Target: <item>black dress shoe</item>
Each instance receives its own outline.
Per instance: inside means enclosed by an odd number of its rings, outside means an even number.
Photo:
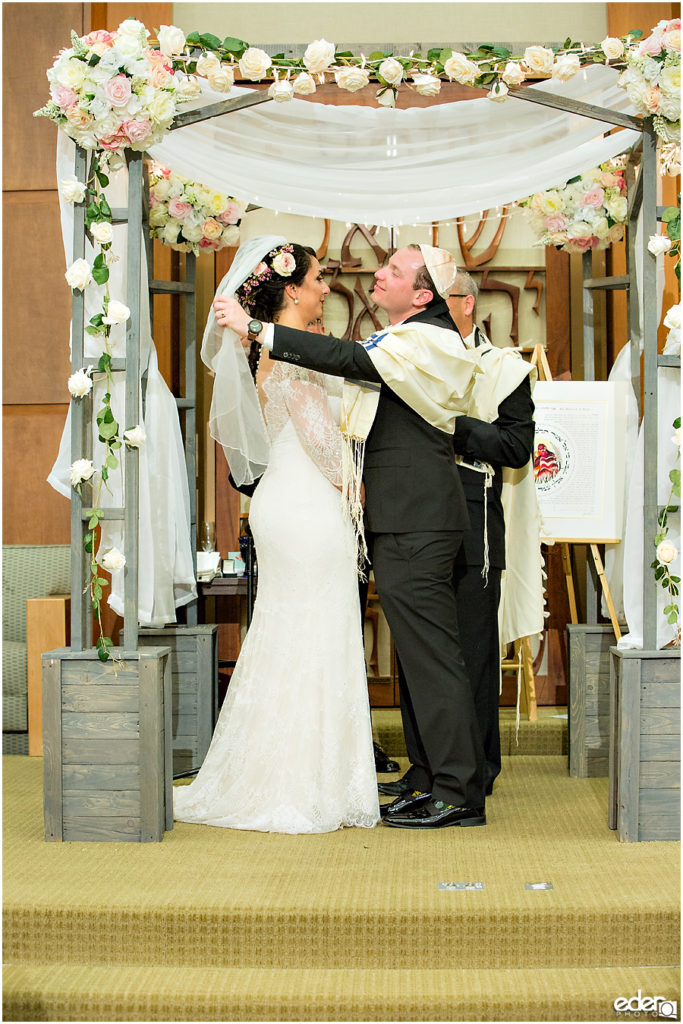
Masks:
[[[426,803],[430,798],[432,794],[422,792],[415,790],[403,794],[397,797],[390,804],[380,805],[380,813],[383,818],[387,814],[393,814],[402,813],[416,809]]]
[[[421,829],[429,829],[453,826],[460,826],[464,827],[486,825],[485,808],[457,807],[438,800],[430,800],[414,810],[387,815],[383,818],[384,824],[394,827]]]
[[[404,795],[413,791],[416,788],[408,781],[404,781],[405,777],[391,782],[382,782],[378,783],[378,790],[380,794],[395,797]]]
[[[400,765],[395,761],[389,758],[388,756],[378,743],[373,741],[375,765],[376,773],[393,773],[400,771]]]

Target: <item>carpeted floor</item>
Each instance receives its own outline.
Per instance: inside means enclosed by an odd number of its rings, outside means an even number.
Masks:
[[[569,779],[566,756],[506,756],[503,774],[487,804],[488,826],[418,834],[379,826],[372,830],[351,829],[321,836],[282,836],[177,824],[161,844],[54,844],[43,842],[41,758],[4,757],[5,1016],[13,1020],[614,1020],[613,999],[644,993],[678,1001],[680,848],[674,843],[620,844],[606,825],[607,779]],[[480,890],[440,890],[439,882],[482,882]],[[525,883],[552,882],[551,891],[527,890]]]

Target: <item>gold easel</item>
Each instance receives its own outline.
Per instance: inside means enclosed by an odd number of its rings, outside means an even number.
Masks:
[[[555,542],[560,544],[564,572],[568,595],[570,611],[571,624],[578,624],[578,615],[569,544],[580,544],[588,546],[605,599],[608,608],[610,620],[617,640],[621,637],[621,632],[597,542],[578,538],[554,538]],[[543,345],[538,344],[534,346],[530,362],[537,367],[539,380],[551,380],[552,377]],[[615,539],[608,542],[617,543],[619,539]]]

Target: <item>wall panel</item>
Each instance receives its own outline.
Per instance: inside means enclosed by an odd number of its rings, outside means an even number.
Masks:
[[[7,406],[3,407],[3,544],[64,544],[70,542],[70,502],[47,483],[46,478],[51,469],[57,454],[68,405]]]

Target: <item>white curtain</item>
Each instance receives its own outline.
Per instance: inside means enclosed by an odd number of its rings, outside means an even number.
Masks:
[[[143,625],[160,625],[175,621],[175,609],[196,597],[190,533],[189,488],[176,402],[160,374],[149,324],[149,304],[145,249],[141,238],[140,323],[140,351],[141,373],[147,372],[146,408],[143,422],[141,394],[139,420],[144,423],[147,439],[139,451],[139,546],[138,619]],[[113,251],[121,257],[110,269],[110,297],[126,302],[127,225],[114,225]],[[59,454],[47,481],[65,497],[71,497],[70,409],[61,440]],[[102,486],[100,508],[119,507],[124,503],[123,466],[109,473],[108,489]],[[127,207],[128,172],[125,168],[112,174],[105,194],[111,207]],[[122,431],[136,425],[125,423],[125,381],[123,372],[114,372],[110,403]],[[58,138],[57,165],[58,182],[73,175],[75,146],[61,131]],[[63,237],[67,267],[73,260],[73,207],[60,198]],[[114,546],[123,551],[123,521],[103,520],[100,552]],[[108,602],[116,613],[123,616],[123,571],[114,571]],[[85,290],[86,324],[92,315],[101,311],[103,287],[92,284]],[[84,337],[85,365],[97,366],[103,343],[86,333]],[[110,341],[113,357],[125,357],[125,324],[112,327]],[[93,425],[93,460],[97,469],[102,464],[104,448]],[[94,409],[99,410],[106,383],[99,381],[93,387]],[[86,239],[86,258],[91,265],[96,254]]]
[[[295,214],[382,225],[421,223],[482,211],[559,184],[632,146],[638,134],[628,129],[603,138],[612,125],[509,97],[503,104],[484,98],[406,110],[328,105],[295,99],[287,103],[269,102],[170,132],[150,154],[183,176],[257,205]],[[617,71],[596,65],[579,73],[565,85],[549,80],[532,88],[632,114],[626,92],[617,86]],[[201,103],[212,103],[227,97],[206,90]],[[236,97],[248,90],[236,87],[229,94]]]

